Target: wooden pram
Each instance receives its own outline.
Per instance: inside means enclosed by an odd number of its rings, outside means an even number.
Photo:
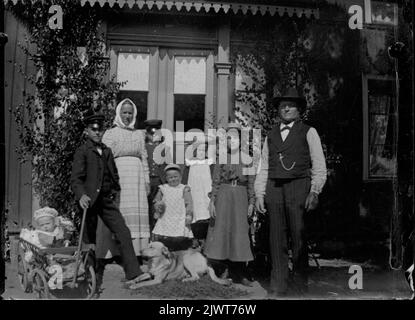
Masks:
[[[33,292],[41,299],[49,299],[56,295],[51,295],[52,291],[61,290],[65,287],[81,289],[81,295],[87,299],[93,298],[96,288],[95,260],[92,247],[87,245],[82,245],[82,237],[84,229],[86,210],[84,210],[82,219],[80,235],[79,234],[78,246],[74,246],[55,248],[49,248],[43,249],[23,239],[19,238],[18,255],[18,276],[22,289],[26,292]]]

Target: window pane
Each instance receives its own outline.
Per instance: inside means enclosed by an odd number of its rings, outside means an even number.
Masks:
[[[199,129],[204,131],[205,111],[205,95],[192,95],[174,94],[174,130],[176,130],[176,121],[184,121],[184,130],[188,131],[191,129]]]
[[[373,151],[370,155],[369,164],[370,162],[370,167],[369,172],[371,177],[388,177],[396,175],[396,158],[394,157],[395,149],[392,145],[380,145],[373,147]]]
[[[369,127],[369,177],[391,177],[396,175],[396,143],[394,135],[395,133],[396,120],[394,116],[394,82],[389,80],[368,79]]]
[[[175,57],[174,82],[174,94],[205,94],[206,90],[206,57]]]
[[[144,122],[147,118],[147,102],[148,94],[147,92],[139,91],[125,91],[123,90],[119,92],[117,101],[122,101],[123,99],[128,98],[132,100],[135,104],[138,110],[136,119],[135,128],[138,129],[145,129]]]
[[[395,9],[396,4],[388,3],[383,3],[379,1],[371,1],[371,15],[372,23],[380,24],[384,24],[395,25],[397,22],[397,17],[395,16],[396,8]]]
[[[117,81],[120,82],[128,81],[122,88],[122,90],[149,91],[149,54],[139,53],[126,53],[120,52],[118,56],[117,75]]]

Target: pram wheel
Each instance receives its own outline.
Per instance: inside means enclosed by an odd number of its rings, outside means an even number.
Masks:
[[[86,299],[92,299],[94,296],[96,292],[96,276],[95,271],[92,265],[89,265],[85,271],[85,276],[84,285],[86,292],[87,296]]]
[[[29,271],[30,271],[27,263],[24,259],[24,255],[22,251],[23,250],[19,250],[19,253],[17,257],[18,263],[17,267],[18,277],[19,282],[22,289],[25,293],[31,292],[31,285],[29,282]]]
[[[48,285],[44,272],[38,269],[34,269],[36,270],[33,270],[33,274],[32,279],[33,277],[33,290],[39,299],[48,299],[50,298]]]

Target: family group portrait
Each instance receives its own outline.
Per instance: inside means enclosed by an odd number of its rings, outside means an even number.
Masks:
[[[409,0],[213,0],[0,0],[1,186],[1,300],[219,300],[223,301],[292,300],[413,300],[415,296],[414,145],[413,2]]]

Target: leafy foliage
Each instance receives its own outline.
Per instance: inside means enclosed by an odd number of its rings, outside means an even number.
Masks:
[[[83,142],[84,134],[83,117],[88,113],[100,111],[104,113],[108,122],[113,115],[113,107],[120,84],[106,78],[110,62],[106,59],[103,36],[99,34],[100,26],[98,13],[89,7],[80,7],[80,1],[48,1],[34,3],[28,2],[23,5],[10,7],[11,11],[27,25],[30,35],[20,47],[33,62],[37,71],[37,75],[27,75],[28,80],[35,86],[35,93],[25,95],[25,102],[15,108],[14,113],[21,142],[17,149],[22,161],[32,161],[33,187],[40,200],[40,205],[54,207],[63,215],[71,216],[76,207],[70,185],[71,168],[74,151]],[[48,25],[48,9],[52,3],[61,5],[64,17],[63,29],[51,30]]]
[[[282,19],[270,27],[261,29],[257,41],[254,46],[238,47],[234,48],[232,56],[234,63],[242,74],[242,80],[235,97],[236,101],[236,113],[238,120],[243,125],[261,129],[264,136],[278,120],[278,112],[272,102],[273,97],[281,94],[288,87],[297,87],[304,95],[307,101],[307,108],[302,118],[317,127],[326,149],[329,153],[328,157],[336,161],[340,158],[342,137],[338,136],[346,133],[344,126],[348,125],[347,121],[341,122],[338,118],[338,114],[350,121],[353,114],[346,114],[351,108],[349,94],[359,92],[360,84],[355,77],[360,75],[360,51],[355,49],[360,47],[359,36],[354,34],[341,25],[324,25],[312,22],[303,23],[292,19]]]
[[[262,36],[252,48],[236,48],[233,57],[234,62],[242,73],[241,89],[236,94],[236,101],[240,103],[236,105],[236,111],[238,119],[244,126],[251,126],[262,129],[264,134],[273,126],[278,119],[278,114],[272,103],[272,98],[276,95],[280,95],[287,87],[300,87],[308,96],[311,83],[304,60],[305,52],[305,47],[303,43],[303,36],[295,22],[291,20],[284,19],[274,25],[265,31],[263,38],[269,41],[263,41]],[[249,107],[241,109],[240,105]]]

